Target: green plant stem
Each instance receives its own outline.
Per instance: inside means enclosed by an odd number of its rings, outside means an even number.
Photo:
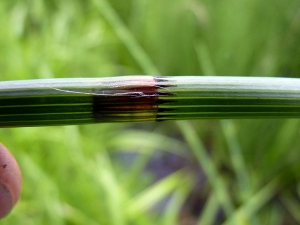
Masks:
[[[210,77],[192,76],[170,77],[135,76],[124,76],[111,78],[78,78],[14,81],[0,82],[0,127],[36,126],[81,124],[103,122],[130,122],[198,119],[251,118],[300,118],[300,79],[290,78],[229,77]]]

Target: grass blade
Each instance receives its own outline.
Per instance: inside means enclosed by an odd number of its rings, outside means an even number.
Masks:
[[[197,225],[208,225],[213,224],[216,219],[216,215],[219,207],[219,202],[214,192],[212,192],[209,197],[204,207],[204,209],[197,223]]]
[[[205,173],[215,192],[219,202],[225,212],[226,216],[230,216],[234,209],[228,192],[225,183],[219,174],[214,164],[210,158],[194,129],[191,126],[191,125],[185,122],[179,122],[178,124],[181,130],[183,135],[190,147],[192,151]]]
[[[138,43],[136,39],[114,10],[112,6],[110,5],[108,1],[104,0],[93,0],[94,3],[97,8],[101,13],[103,16],[113,28],[120,39],[128,49],[136,60],[140,65],[145,73],[149,74],[153,74],[160,75],[159,71],[151,60],[150,58]]]
[[[226,140],[228,145],[230,156],[235,173],[238,181],[239,187],[239,193],[241,193],[241,200],[244,201],[251,193],[251,188],[250,184],[248,171],[245,162],[241,148],[238,142],[237,137],[235,126],[231,120],[222,120],[221,123],[222,129]]]
[[[182,182],[186,180],[184,179],[183,178],[183,172],[181,171],[177,171],[153,185],[153,186],[144,191],[129,202],[126,210],[128,217],[132,218],[137,216],[141,213],[146,211],[150,209],[158,203],[163,199],[174,191],[178,185],[182,184]]]

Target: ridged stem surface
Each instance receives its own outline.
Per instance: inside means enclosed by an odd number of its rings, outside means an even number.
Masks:
[[[257,118],[300,118],[300,79],[290,78],[231,77],[214,77],[192,76],[170,77],[135,76],[124,76],[109,78],[77,78],[38,80],[12,81],[0,82],[0,127],[37,126],[82,124],[102,122],[133,122],[192,119]]]

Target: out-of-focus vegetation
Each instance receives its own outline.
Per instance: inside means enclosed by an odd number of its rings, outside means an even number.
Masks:
[[[78,126],[0,129],[0,140],[12,151],[19,163],[23,174],[23,189],[21,199],[10,215],[2,220],[0,224],[49,224],[64,225],[86,224],[114,225],[137,224],[141,225],[238,224],[300,224],[300,120],[288,120],[242,120],[222,121],[212,120],[131,124],[105,124]],[[114,76],[132,74],[173,75],[227,75],[300,77],[300,0],[229,0],[225,1],[209,0],[27,0],[1,0],[0,5],[0,80],[7,80],[41,78]]]

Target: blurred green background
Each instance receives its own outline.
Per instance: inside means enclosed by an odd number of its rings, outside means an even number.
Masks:
[[[0,129],[0,139],[13,153],[20,165],[23,175],[23,188],[20,200],[10,215],[2,220],[0,224],[38,224],[75,225],[80,224],[99,225],[155,224],[159,225],[252,224],[300,224],[300,121],[295,119],[287,120],[212,120],[127,124],[105,124],[78,126]],[[300,0],[294,0],[78,0],[1,0],[0,5],[0,80],[8,80],[41,78],[114,76],[132,74],[171,75],[228,75],[300,77]]]

